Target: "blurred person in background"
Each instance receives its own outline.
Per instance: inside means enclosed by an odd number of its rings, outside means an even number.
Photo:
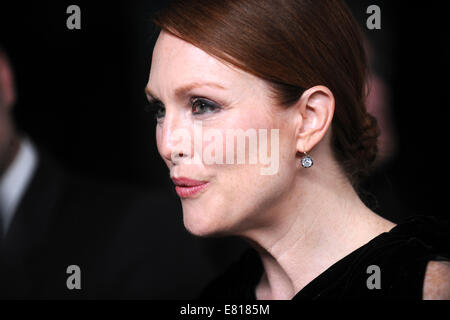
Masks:
[[[177,219],[179,208],[177,200],[153,190],[142,191],[119,185],[108,185],[69,173],[44,150],[38,146],[27,135],[17,131],[11,114],[16,100],[16,92],[13,71],[5,50],[0,48],[0,299],[69,299],[192,298],[204,284],[201,279],[213,272],[203,257],[198,241],[189,236]],[[79,279],[75,274],[73,267],[79,268]],[[181,261],[184,268],[178,268]]]

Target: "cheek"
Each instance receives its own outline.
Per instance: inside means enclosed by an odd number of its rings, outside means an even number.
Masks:
[[[295,145],[291,128],[285,126],[280,128],[280,122],[263,112],[253,112],[259,109],[255,107],[244,113],[242,109],[238,111],[227,113],[225,117],[203,122],[203,135],[209,129],[214,129],[221,137],[221,143],[214,141],[202,141],[203,151],[208,148],[212,151],[211,144],[217,144],[217,148],[222,150],[223,164],[204,164],[204,168],[214,177],[210,191],[195,201],[183,201],[184,222],[188,230],[197,235],[205,235],[213,233],[236,234],[261,223],[271,218],[261,216],[261,212],[278,202],[287,193],[295,177]],[[245,159],[244,164],[237,164],[237,138],[234,138],[232,156],[233,164],[226,164],[226,138],[230,131],[235,132],[238,128],[244,132],[253,129],[256,133],[256,140],[257,164],[249,164],[249,138],[245,140]],[[260,169],[270,167],[270,164],[260,164],[259,154],[261,145],[258,135],[259,128],[267,131],[266,158],[271,161],[277,157],[278,167],[275,173],[271,175],[263,175]],[[278,148],[271,150],[271,129],[278,129]]]
[[[165,163],[168,168],[170,168],[170,161],[164,156],[163,151],[162,129],[159,125],[158,125],[156,127],[156,143],[158,152],[161,158]]]
[[[249,164],[249,158],[250,152],[256,152],[256,155],[252,153],[256,157],[258,162],[259,149],[261,144],[259,140],[260,131],[266,131],[268,139],[267,143],[269,154],[271,145],[270,140],[271,131],[274,127],[272,121],[262,112],[253,112],[258,108],[248,108],[244,111],[241,109],[232,110],[223,117],[214,122],[204,122],[204,134],[210,130],[211,134],[203,142],[204,159],[207,156],[215,156],[218,149],[222,155],[221,159],[223,164],[227,170],[231,167],[242,167],[241,162],[238,166],[238,156],[245,164]],[[211,160],[210,163],[218,163]],[[228,164],[227,159],[232,162]],[[216,138],[219,134],[219,139]]]
[[[260,219],[258,213],[272,205],[285,194],[295,177],[295,144],[288,130],[274,127],[272,122],[262,117],[244,118],[240,117],[239,119],[231,119],[220,129],[223,136],[223,150],[226,150],[226,129],[241,129],[245,131],[253,128],[257,133],[259,129],[266,129],[268,137],[267,144],[267,157],[271,162],[275,162],[274,158],[277,157],[277,171],[270,175],[263,175],[260,170],[271,166],[259,163],[259,156],[257,164],[249,164],[249,139],[246,140],[245,155],[245,164],[238,164],[235,155],[233,164],[213,165],[206,165],[214,171],[216,180],[213,197],[206,199],[208,205],[202,203],[208,210],[210,219],[215,218],[224,229],[236,231],[241,228],[246,228],[248,221],[248,226]],[[270,133],[272,129],[279,129],[277,150],[271,150]],[[261,146],[258,138],[257,154]],[[236,152],[236,138],[234,144]],[[202,210],[200,205],[197,209]],[[204,147],[208,146],[207,142]]]
[[[231,235],[237,235],[244,234],[250,230],[266,225],[272,222],[277,217],[271,216],[270,208],[275,206],[282,201],[292,185],[293,175],[288,170],[280,169],[279,173],[273,176],[262,176],[259,170],[256,166],[250,167],[237,167],[220,173],[217,186],[214,190],[214,196],[205,200],[205,202],[198,203],[199,207],[192,211],[196,214],[201,212],[205,214],[197,218],[196,223],[192,223],[193,220],[188,221],[188,225],[195,228],[197,222],[197,229],[199,225],[207,226],[203,230],[209,230],[213,233],[221,233]]]
[[[161,139],[162,131],[161,129],[157,124],[156,129],[156,142],[158,151],[160,155],[162,155],[161,148]]]

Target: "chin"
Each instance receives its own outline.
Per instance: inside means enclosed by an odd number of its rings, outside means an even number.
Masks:
[[[187,210],[183,209],[183,219],[184,225],[188,232],[195,236],[200,237],[216,237],[225,236],[228,234],[227,229],[220,221],[224,221],[216,215],[210,213],[214,211],[198,210],[194,213],[193,210]]]
[[[215,227],[213,223],[206,222],[208,221],[202,221],[206,219],[194,219],[188,215],[183,213],[183,217],[184,225],[187,231],[193,235],[199,237],[214,237],[218,232],[218,230],[216,226]]]

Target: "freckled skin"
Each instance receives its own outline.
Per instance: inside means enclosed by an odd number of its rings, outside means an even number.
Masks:
[[[450,262],[444,262],[432,261],[428,263],[424,282],[423,295],[423,300],[450,300]]]
[[[395,224],[381,217],[366,207],[332,154],[331,141],[331,127],[335,104],[333,93],[328,88],[318,85],[305,91],[295,107],[285,108],[276,105],[270,96],[272,92],[264,81],[212,57],[200,49],[170,34],[163,31],[155,46],[147,91],[151,91],[163,104],[165,112],[156,127],[157,148],[172,176],[208,181],[210,185],[195,197],[182,199],[184,226],[193,234],[199,236],[212,236],[235,235],[245,238],[257,249],[264,266],[264,274],[255,291],[257,298],[274,299],[289,299],[317,276],[339,260],[384,232],[391,231]],[[202,121],[203,130],[215,129],[225,137],[227,129],[260,129],[279,129],[279,170],[273,175],[261,175],[262,164],[232,164],[228,165],[197,163],[188,163],[195,153],[192,145],[180,147],[173,134],[182,128],[192,137],[194,124],[198,119]],[[203,97],[220,104],[222,108],[216,112],[194,115],[189,99],[193,96]],[[424,287],[424,297],[442,297],[448,288],[435,285],[445,273],[431,269],[428,280],[432,289]],[[183,97],[174,95],[178,88],[197,82],[212,82],[223,86],[224,90],[205,86],[194,89]],[[301,169],[299,153],[313,149],[314,167],[310,169]],[[172,152],[184,154],[182,158],[171,158]],[[210,143],[204,141],[203,150]]]
[[[225,64],[201,50],[178,38],[163,31],[155,46],[148,86],[164,103],[166,111],[164,119],[156,128],[157,144],[160,153],[172,174],[188,177],[193,179],[210,181],[210,185],[200,197],[182,200],[183,213],[185,226],[192,233],[199,236],[241,234],[247,229],[268,224],[272,217],[260,215],[261,208],[267,208],[283,200],[282,194],[289,196],[288,191],[294,181],[297,165],[293,117],[289,110],[280,110],[269,97],[269,89],[264,81],[229,65]],[[180,163],[175,165],[170,161],[170,153],[173,149],[174,142],[170,140],[171,133],[178,128],[185,128],[193,134],[192,126],[195,120],[202,120],[203,131],[213,128],[220,131],[225,138],[226,129],[268,129],[268,148],[270,152],[270,129],[280,129],[279,140],[279,169],[276,174],[267,176],[261,175],[261,164],[251,165],[246,159],[246,164],[219,165],[189,164]],[[215,101],[225,101],[223,110],[217,113],[194,117],[185,106],[187,101],[178,101],[173,93],[176,88],[189,83],[207,81],[221,84],[226,90],[204,87],[196,89],[195,93]],[[210,143],[204,142],[203,150]],[[226,151],[224,138],[222,149]],[[193,146],[190,150],[183,150],[192,154]],[[248,142],[246,146],[248,156]]]

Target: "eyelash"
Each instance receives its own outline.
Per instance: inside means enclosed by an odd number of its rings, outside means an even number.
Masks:
[[[190,100],[190,105],[192,110],[198,103],[201,105],[206,106],[206,108],[211,108],[209,109],[213,111],[199,112],[194,112],[191,114],[196,115],[200,115],[208,113],[212,113],[220,111],[222,108],[221,106],[215,103],[208,99],[199,97],[192,97]],[[164,116],[159,114],[160,111],[165,111],[165,109],[161,101],[156,101],[149,104],[151,105],[154,112],[154,116],[157,121],[160,121]]]
[[[213,110],[209,112],[193,112],[194,115],[208,113],[213,113],[218,111],[221,110],[221,106],[205,98],[201,98],[195,97],[191,99],[191,108],[193,108],[198,101],[200,104],[205,106],[211,110]]]

